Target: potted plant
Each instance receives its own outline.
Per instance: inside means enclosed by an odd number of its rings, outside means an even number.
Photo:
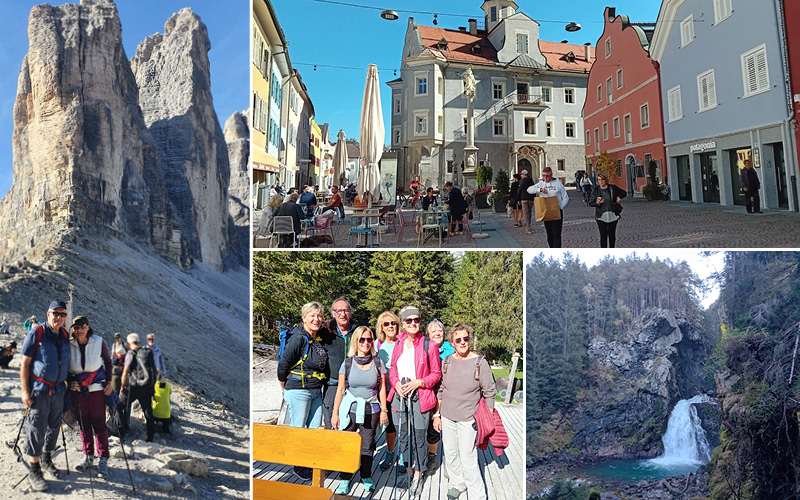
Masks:
[[[508,174],[504,170],[500,169],[495,179],[495,192],[493,198],[494,209],[496,213],[504,213],[509,200],[509,195],[510,187]]]
[[[493,175],[493,171],[491,167],[482,163],[476,170],[476,180],[478,184],[478,189],[474,190],[475,205],[477,209],[482,209],[491,208],[486,198],[491,191],[491,188],[487,186],[491,182]]]

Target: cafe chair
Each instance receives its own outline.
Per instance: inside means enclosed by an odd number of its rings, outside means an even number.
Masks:
[[[432,212],[421,212],[421,224],[418,239],[418,247],[423,245],[425,238],[425,234],[429,231],[433,237],[433,232],[438,233],[439,245],[441,248],[443,235],[442,227],[441,214]]]
[[[417,227],[416,215],[416,211],[408,211],[398,210],[395,212],[400,223],[400,229],[397,238],[397,242],[400,243],[402,239],[403,235],[404,228],[409,227]]]
[[[279,239],[281,235],[292,235],[292,247],[297,247],[297,236],[294,230],[293,218],[290,216],[275,216],[273,219],[273,227],[270,235],[270,239]]]

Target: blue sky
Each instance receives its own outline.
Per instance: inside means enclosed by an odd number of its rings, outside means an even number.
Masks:
[[[280,24],[289,42],[289,52],[293,67],[299,71],[312,99],[318,123],[330,123],[332,137],[342,128],[348,138],[358,138],[361,107],[368,63],[378,64],[384,117],[388,117],[390,89],[384,83],[397,78],[392,71],[399,68],[408,17],[413,17],[418,24],[432,26],[433,15],[398,11],[438,12],[438,27],[453,29],[466,25],[470,17],[482,20],[481,0],[336,0],[345,3],[396,9],[400,17],[396,22],[380,19],[379,10],[338,5],[309,0],[271,0]],[[603,30],[603,13],[606,5],[616,6],[618,14],[628,15],[632,21],[655,22],[662,2],[655,0],[619,0],[608,3],[595,0],[547,1],[517,0],[520,10],[540,23],[540,39],[558,42],[564,40],[577,44],[589,42],[595,45]],[[571,33],[564,30],[565,24],[572,21],[582,24],[582,30]],[[322,65],[350,67],[357,69],[326,68]],[[387,127],[387,144],[391,128]],[[464,14],[458,17],[443,14]]]
[[[151,34],[162,32],[165,21],[174,13],[184,7],[191,7],[207,26],[211,43],[209,55],[211,63],[211,81],[215,107],[221,126],[234,111],[247,109],[249,102],[249,38],[250,9],[247,0],[232,0],[225,2],[206,0],[116,0],[122,26],[123,43],[128,58],[132,57],[139,42]],[[0,141],[0,198],[10,189],[13,169],[12,157],[13,108],[19,71],[24,57],[28,49],[27,24],[30,11],[33,6],[45,2],[26,0],[1,0],[0,5],[0,30],[4,35],[0,48]],[[80,2],[65,2],[50,0],[51,5]]]

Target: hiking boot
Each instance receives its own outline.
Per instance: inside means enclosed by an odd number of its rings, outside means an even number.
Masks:
[[[312,470],[310,468],[294,466],[293,469],[293,474],[300,479],[304,481],[311,481],[313,474]]]
[[[32,490],[38,492],[42,492],[47,490],[47,484],[43,476],[43,475],[40,463],[31,463],[31,467],[28,476],[28,480],[30,484]]]
[[[109,474],[108,469],[108,457],[100,457],[99,459],[97,476],[102,479],[107,478]]]
[[[428,452],[427,468],[425,472],[425,476],[430,476],[434,474],[438,467],[437,453]]]
[[[410,492],[411,497],[418,497],[422,494],[423,486],[423,482],[424,480],[422,476],[414,476],[411,481]]]
[[[402,489],[406,489],[408,487],[409,483],[409,479],[407,474],[404,473],[400,475],[397,478],[396,488]]]
[[[375,485],[374,481],[370,478],[362,478],[362,481],[364,485],[364,491],[367,493],[371,492],[375,489]]]
[[[380,467],[381,470],[386,470],[390,468],[394,460],[394,452],[392,451],[388,451],[385,455],[385,456],[379,467]]]
[[[42,472],[47,473],[57,479],[60,478],[60,471],[56,467],[53,462],[51,453],[43,453],[41,457],[40,464]]]
[[[92,455],[83,455],[82,460],[75,466],[75,470],[79,472],[89,471],[92,467],[94,456]]]
[[[452,487],[448,489],[447,494],[447,499],[450,500],[457,500],[463,492],[455,487]]]
[[[347,495],[350,489],[350,481],[348,480],[341,480],[335,492],[336,495]]]
[[[402,454],[399,454],[398,470],[400,474],[406,474],[407,470],[406,466],[405,466]]]

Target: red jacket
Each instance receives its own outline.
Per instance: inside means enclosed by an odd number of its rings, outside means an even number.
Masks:
[[[490,441],[493,446],[496,456],[501,456],[509,443],[509,439],[501,418],[497,409],[492,413],[488,408],[483,398],[480,398],[478,410],[473,416],[477,424],[478,432],[476,443],[478,448],[482,450],[486,450]]]
[[[429,341],[427,360],[424,350],[424,335],[420,332],[413,341],[416,378],[424,380],[424,387],[418,389],[420,411],[425,412],[435,407],[436,403],[436,395],[433,390],[434,385],[441,379],[441,369],[439,353],[439,348],[434,341]],[[395,393],[395,386],[400,379],[397,370],[397,361],[403,352],[405,339],[409,336],[404,332],[398,336],[392,355],[390,374],[391,387],[386,399],[391,402]]]

